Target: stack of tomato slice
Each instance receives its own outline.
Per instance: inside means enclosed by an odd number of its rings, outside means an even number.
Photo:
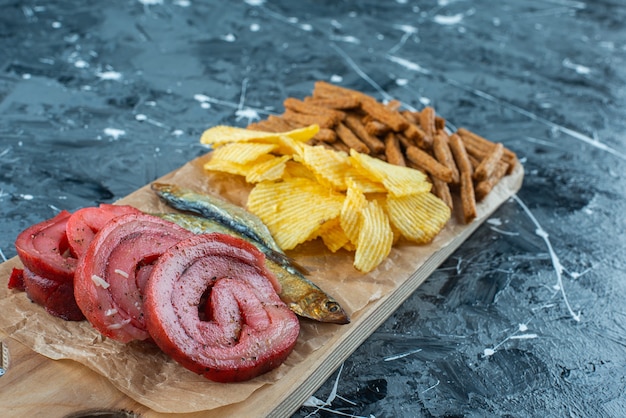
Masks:
[[[222,234],[196,235],[168,221],[142,212],[130,206],[104,204],[97,207],[80,209],[72,214],[65,211],[50,219],[27,228],[18,236],[15,245],[24,269],[15,269],[9,281],[9,287],[24,290],[32,301],[44,307],[48,313],[63,319],[75,321],[86,319],[103,335],[123,343],[139,340],[153,342],[183,366],[212,380],[226,382],[247,380],[276,367],[284,361],[295,345],[299,332],[299,320],[278,297],[279,283],[265,267],[263,254],[245,240]]]

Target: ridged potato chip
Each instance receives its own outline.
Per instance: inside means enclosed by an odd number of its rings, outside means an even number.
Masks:
[[[212,158],[204,164],[203,168],[206,170],[223,172],[237,175],[246,176],[249,171],[251,166],[247,164],[242,164],[216,158]],[[272,158],[273,157],[266,155],[258,159],[264,161]]]
[[[245,142],[249,141],[266,142],[277,142],[280,136],[286,136],[300,142],[305,142],[311,139],[319,130],[319,125],[311,125],[303,128],[281,133],[275,133],[251,130],[247,129],[221,125],[206,129],[201,136],[200,143],[205,144],[212,145],[217,147],[223,144],[235,142]]]
[[[362,272],[368,272],[372,270],[382,262],[390,254],[394,239],[394,235],[383,207],[375,200],[368,202],[366,208],[361,211],[361,225],[353,264],[356,269]]]
[[[428,181],[427,176],[418,170],[407,167],[394,165],[373,157],[350,150],[350,157],[355,167],[357,167],[374,179],[381,182],[392,196],[404,196],[418,193],[429,192],[432,186]]]
[[[440,231],[445,225],[450,218],[451,213],[450,209],[441,199],[430,193],[420,193],[406,196],[398,197],[390,195],[387,197],[386,208],[389,218],[392,223],[401,233],[404,237],[417,243],[424,244],[429,243]]]
[[[301,178],[306,178],[313,181],[317,180],[314,173],[307,167],[300,163],[293,160],[286,161],[285,171],[283,175],[284,179],[300,177]]]
[[[220,160],[241,164],[246,164],[256,160],[263,155],[267,155],[276,149],[279,145],[267,143],[259,143],[250,142],[246,143],[231,143],[225,144],[213,151],[211,159]]]
[[[339,191],[346,189],[346,173],[351,167],[349,160],[349,156],[345,153],[332,150],[319,146],[304,146],[303,149],[302,163],[306,166],[313,172],[320,183]]]
[[[359,230],[361,226],[361,212],[367,207],[367,200],[363,192],[355,185],[353,181],[348,181],[348,187],[341,211],[340,220],[340,225],[348,238],[352,244],[357,245],[359,234]]]
[[[340,224],[340,218],[338,217],[324,223],[316,232],[315,238],[320,237],[327,248],[333,253],[344,247],[349,241],[349,240]]]
[[[285,250],[289,250],[304,242],[315,233],[318,228],[329,220],[339,216],[343,204],[344,196],[332,191],[318,183],[305,178],[290,178],[280,182],[262,182],[257,184],[250,193],[248,199],[248,209],[259,217],[267,226],[279,246]]]
[[[266,159],[261,159],[261,161],[257,161],[252,164],[249,164],[250,167],[245,175],[247,183],[257,183],[263,181],[272,181],[281,179],[284,175],[286,166],[286,162],[290,160],[292,156],[286,155],[281,156],[269,156],[272,158]]]

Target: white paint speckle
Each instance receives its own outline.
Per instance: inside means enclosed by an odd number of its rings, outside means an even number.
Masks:
[[[433,21],[441,25],[455,25],[459,23],[463,20],[464,16],[462,13],[458,13],[460,14],[450,15],[438,15],[434,16]]]
[[[78,60],[74,62],[74,66],[78,68],[86,68],[90,65],[87,62],[81,59]]]
[[[207,109],[211,108],[211,104],[207,102],[202,102],[200,106],[202,107],[200,108]]]
[[[121,79],[122,79],[122,75],[120,72],[112,71],[106,71],[102,72],[95,73],[100,79],[104,80],[108,80],[117,81]]]
[[[395,56],[389,56],[388,58],[389,60],[398,64],[410,70],[425,74],[429,74],[430,72],[416,63],[403,58],[402,58]]]
[[[489,357],[495,354],[495,350],[490,348],[486,348],[485,350],[484,348],[483,355],[485,357]]]
[[[195,94],[194,97],[195,100],[199,102],[206,102],[210,101],[210,98],[207,96],[203,94]]]
[[[31,77],[31,74],[27,73],[23,73],[25,74],[22,74],[22,79],[26,80],[31,79],[32,75]]]
[[[330,76],[330,81],[334,83],[341,83],[343,81],[343,77],[340,75],[334,74]]]
[[[565,68],[572,69],[577,73],[583,75],[587,75],[587,74],[591,73],[591,69],[589,67],[582,65],[573,63],[572,61],[567,58],[562,61],[562,64]]]
[[[245,3],[251,6],[262,6],[265,2],[265,0],[245,0]]]
[[[230,33],[221,37],[221,39],[227,42],[235,42],[236,38],[234,34]]]
[[[398,78],[400,79],[396,79],[396,84],[399,86],[404,86],[408,84],[408,80],[403,78]]]
[[[134,116],[137,121],[145,121],[147,120],[147,116],[144,114],[138,114]]]
[[[510,337],[510,339],[515,340],[521,340],[534,339],[538,338],[538,335],[534,333],[530,333],[526,334],[516,335]]]
[[[249,28],[251,32],[258,32],[260,29],[260,25],[256,23],[252,23]]]
[[[418,28],[414,26],[410,25],[395,25],[395,27],[405,33],[412,34],[418,33]]]
[[[498,218],[491,218],[487,220],[487,223],[491,225],[497,226],[501,226],[502,225],[502,221]]]
[[[137,0],[141,3],[146,6],[157,5],[163,4],[163,0]]]
[[[526,332],[528,330],[528,326],[525,324],[519,324],[518,326],[518,330],[521,332]]]
[[[235,112],[236,116],[236,120],[238,121],[242,119],[247,119],[249,124],[252,120],[260,120],[260,117],[257,111],[253,109],[246,108],[244,109],[239,109]]]
[[[61,22],[55,21],[53,22],[52,22],[51,26],[53,27],[51,28],[58,29],[62,27],[62,26]]]
[[[184,131],[180,129],[177,129],[172,132],[172,135],[177,136],[182,136],[184,133]]]
[[[115,140],[120,139],[118,138],[126,134],[127,133],[123,130],[109,127],[104,129],[104,134],[111,137]]]
[[[350,43],[356,44],[360,44],[360,40],[357,38],[353,36],[349,35],[344,35],[346,36],[332,36],[331,39],[335,41]]]
[[[35,197],[31,194],[22,194],[20,195],[22,199],[27,200],[33,200],[34,198]]]
[[[172,3],[175,5],[181,7],[190,7],[191,5],[191,1],[187,0],[176,0]]]

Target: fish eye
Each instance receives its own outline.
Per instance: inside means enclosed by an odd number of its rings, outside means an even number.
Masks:
[[[327,302],[326,305],[326,307],[330,313],[335,313],[339,311],[339,305],[335,302]]]

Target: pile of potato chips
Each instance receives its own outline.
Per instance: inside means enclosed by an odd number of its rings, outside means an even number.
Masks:
[[[205,131],[201,138],[202,143],[211,145],[214,149],[210,159],[204,166],[206,170],[223,172],[244,176],[247,182],[255,184],[248,197],[247,208],[266,224],[279,246],[284,250],[289,250],[306,241],[321,238],[330,251],[335,252],[342,248],[354,252],[354,267],[361,272],[370,272],[388,256],[393,244],[401,237],[423,245],[430,242],[446,224],[451,215],[449,207],[431,192],[431,184],[425,174],[418,170],[390,164],[376,158],[352,150],[348,153],[306,144],[318,131],[318,125],[281,133],[264,132],[219,125]]]

